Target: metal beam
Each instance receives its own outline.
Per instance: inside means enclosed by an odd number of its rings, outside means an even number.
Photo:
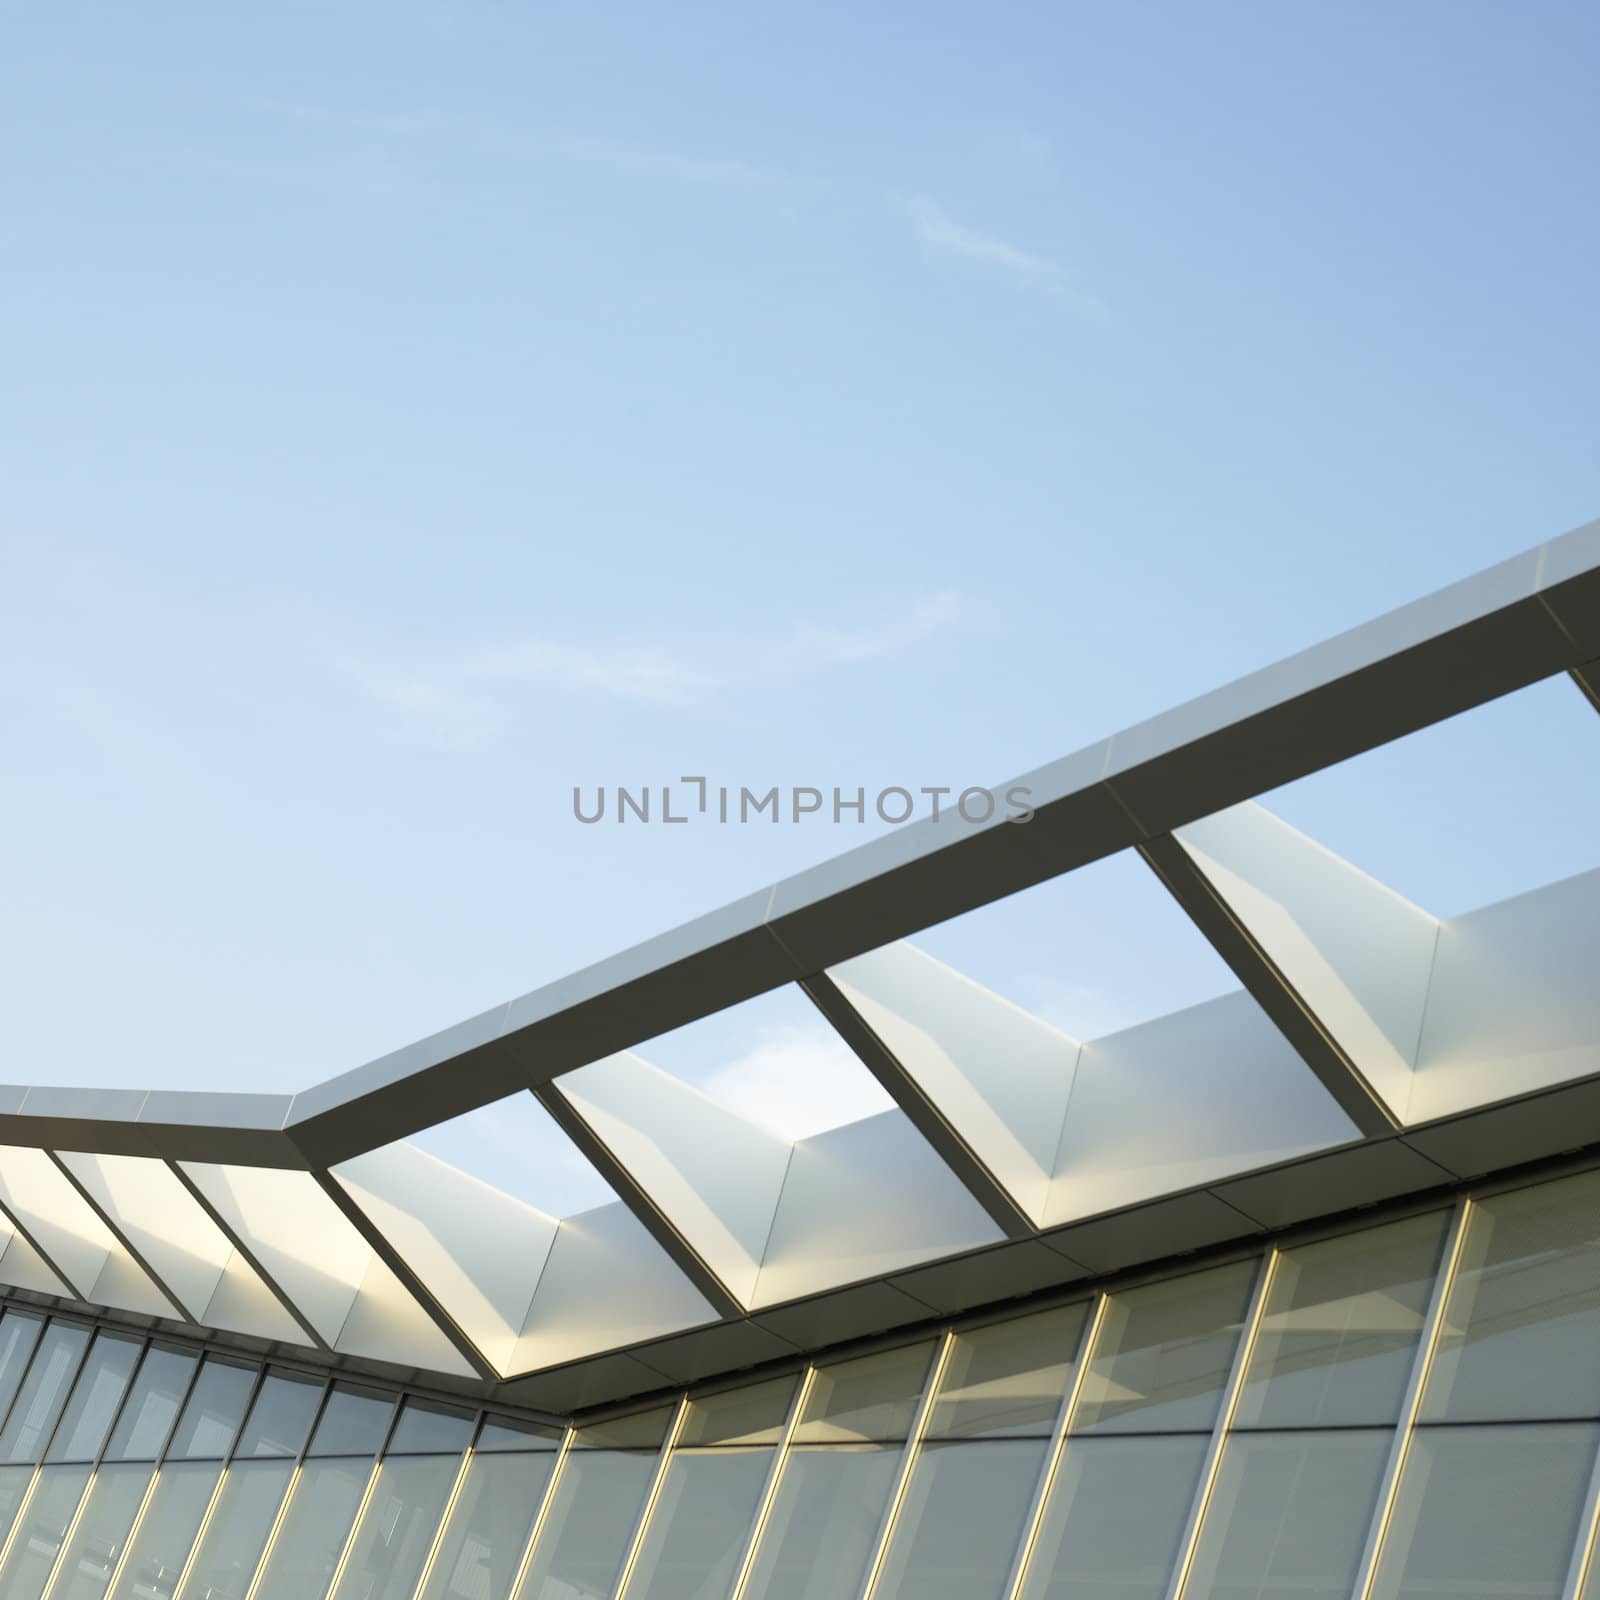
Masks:
[[[554,1085],[545,1084],[531,1091],[583,1156],[590,1162],[688,1281],[724,1319],[744,1316],[745,1306],[679,1230],[634,1175],[616,1156]]]
[[[1027,1238],[1036,1230],[1033,1222],[913,1075],[891,1051],[826,973],[815,974],[799,984],[826,1020],[896,1102],[906,1116],[969,1193],[1008,1238]]]
[[[325,1354],[333,1354],[332,1346],[319,1332],[294,1300],[288,1294],[256,1253],[195,1183],[177,1160],[170,1160],[166,1164],[196,1204],[202,1209],[260,1281],[304,1334],[308,1345]]]
[[[154,1268],[145,1252],[141,1251],[116,1220],[86,1187],[56,1151],[47,1149],[46,1154],[87,1206],[91,1209],[133,1263],[150,1281],[164,1298],[170,1302],[174,1314],[195,1325],[202,1325],[204,1306],[194,1309],[187,1306],[165,1278]]]
[[[1600,659],[1587,662],[1580,666],[1569,669],[1569,676],[1594,709],[1600,712]]]
[[[353,1226],[367,1245],[390,1270],[406,1292],[479,1377],[496,1382],[501,1376],[447,1309],[423,1282],[409,1263],[333,1175],[323,1170],[311,1173],[319,1187]]]
[[[1141,843],[1138,852],[1219,954],[1249,994],[1276,1025],[1351,1121],[1366,1137],[1383,1137],[1396,1132],[1401,1124],[1364,1075],[1179,842],[1169,835]]]

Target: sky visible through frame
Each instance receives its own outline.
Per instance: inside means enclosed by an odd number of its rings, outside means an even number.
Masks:
[[[12,9],[1,59],[0,250],[0,765],[8,1080],[295,1090],[848,848],[877,825],[579,827],[571,788],[675,780],[878,788],[1001,781],[1597,515],[1594,16],[1581,5],[832,7],[291,4],[253,12],[163,4]],[[1429,909],[1449,913],[1594,863],[1592,714],[1560,683],[1282,798],[1283,813]],[[1093,1035],[1228,984],[1184,920],[1117,865],[928,937],[930,949],[1069,1030]],[[797,1129],[874,1102],[803,1005],[774,1004],[662,1043],[660,1063]]]

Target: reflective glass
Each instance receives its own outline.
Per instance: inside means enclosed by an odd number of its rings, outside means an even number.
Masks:
[[[7,1310],[0,1318],[0,1422],[4,1418],[21,1382],[28,1362],[43,1326],[43,1319]]]
[[[677,1447],[776,1444],[780,1437],[798,1381],[792,1376],[737,1388],[698,1399],[690,1404],[676,1442]]]
[[[31,1464],[0,1465],[0,1543],[9,1531],[34,1475],[35,1469]]]
[[[561,1430],[507,1417],[495,1417],[484,1420],[473,1448],[478,1452],[521,1451],[526,1450],[555,1450],[559,1446]]]
[[[964,1438],[1049,1435],[1053,1430],[1073,1367],[1088,1309],[1082,1303],[1039,1314],[1018,1318],[962,1333],[955,1339],[929,1419],[927,1436],[931,1438]]]
[[[627,1553],[649,1486],[657,1469],[658,1452],[572,1448],[565,1458],[548,1518],[535,1547],[526,1578],[518,1592],[522,1600],[586,1600],[609,1595]]]
[[[1048,1448],[1048,1439],[1005,1438],[990,1440],[928,1443],[918,1455],[875,1593],[875,1600],[994,1600],[1003,1594]]]
[[[52,1321],[46,1328],[0,1438],[0,1460],[12,1462],[37,1462],[57,1418],[90,1337],[90,1329]]]
[[[91,1472],[88,1465],[63,1465],[42,1468],[32,1495],[23,1511],[21,1524],[0,1568],[0,1594],[7,1600],[39,1600]]]
[[[365,1455],[307,1459],[295,1481],[278,1531],[266,1558],[256,1595],[258,1600],[323,1600],[348,1539],[373,1470],[371,1459]]]
[[[629,1593],[653,1600],[705,1600],[726,1595],[749,1539],[757,1503],[771,1468],[772,1447],[722,1447],[674,1452],[657,1498],[629,1587]]]
[[[270,1369],[252,1405],[235,1454],[239,1458],[298,1455],[304,1443],[323,1393],[321,1381]]]
[[[132,1339],[101,1333],[94,1340],[47,1453],[48,1462],[92,1460],[99,1454],[140,1356],[141,1345]]]
[[[209,1358],[203,1362],[167,1452],[168,1459],[217,1458],[226,1455],[244,1413],[256,1376],[256,1370]]]
[[[106,1451],[107,1460],[153,1460],[159,1455],[183,1400],[196,1366],[195,1356],[154,1346],[147,1351]]]
[[[556,1459],[554,1450],[480,1454],[475,1452],[449,1518],[421,1600],[507,1600]]]
[[[471,1414],[458,1409],[432,1403],[412,1400],[404,1403],[385,1451],[385,1455],[433,1453],[460,1454],[470,1439],[473,1423]]]
[[[229,1466],[215,1508],[201,1538],[194,1564],[180,1591],[182,1600],[243,1600],[293,1474],[293,1462],[282,1458],[235,1462]]]
[[[1518,1600],[1559,1600],[1578,1531],[1580,1506],[1591,1470],[1600,1428],[1585,1423],[1520,1426],[1420,1428],[1412,1436],[1381,1556],[1372,1600],[1418,1600],[1441,1596],[1514,1596]]]
[[[904,1440],[907,1436],[930,1369],[935,1345],[926,1343],[894,1349],[817,1369],[795,1437],[796,1443],[812,1443]]]
[[[1208,1504],[1184,1600],[1346,1600],[1355,1582],[1394,1434],[1391,1428],[1235,1434],[1228,1440]]]
[[[1260,1263],[1247,1261],[1148,1285],[1109,1297],[1071,1427],[1074,1432],[1135,1432],[1209,1430],[1214,1422]]]
[[[785,1459],[775,1498],[761,1536],[744,1600],[829,1600],[858,1593],[902,1459],[902,1444],[792,1446]]]
[[[51,1600],[102,1600],[155,1469],[149,1462],[103,1464],[94,1474],[82,1512],[73,1531],[51,1591]]]
[[[170,1462],[161,1468],[153,1493],[135,1532],[123,1570],[113,1590],[113,1600],[171,1600],[220,1474],[220,1465],[213,1461]]]
[[[1070,1439],[1054,1480],[1022,1595],[1029,1600],[1164,1600],[1189,1518],[1209,1441],[1206,1436],[1106,1436]]]
[[[599,1422],[588,1423],[574,1433],[571,1448],[579,1451],[597,1449],[614,1450],[659,1450],[677,1408],[669,1405],[644,1412],[636,1412]]]
[[[1587,1173],[1474,1202],[1420,1415],[1426,1420],[1488,1421],[1590,1416],[1600,1413],[1600,1221],[1600,1173]]]
[[[383,1596],[412,1596],[459,1470],[459,1452],[452,1454],[389,1456],[383,1460],[334,1593],[341,1600],[373,1600]]]
[[[335,1384],[318,1421],[307,1452],[309,1456],[373,1456],[382,1444],[394,1411],[395,1397],[390,1394]]]
[[[1277,1260],[1244,1388],[1235,1414],[1234,1426],[1294,1427],[1391,1423],[1398,1417],[1442,1250],[1450,1213],[1438,1212],[1284,1251]]]

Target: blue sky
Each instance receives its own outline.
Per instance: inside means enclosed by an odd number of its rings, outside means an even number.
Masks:
[[[672,6],[360,3],[228,8],[156,3],[11,8],[1,69],[0,776],[6,1072],[11,1081],[296,1089],[855,844],[870,827],[578,827],[571,788],[708,773],[715,783],[994,783],[1598,515],[1595,10],[1574,4]],[[1594,864],[1583,706],[1558,685],[1397,758],[1420,787],[1451,777],[1449,819],[1348,775],[1284,798],[1285,814],[1439,912]],[[946,929],[941,954],[1087,1032],[1225,986],[1181,919],[1130,917],[1112,869],[1066,922],[1043,902],[1014,911],[1010,942]],[[704,1079],[746,1053],[727,1027],[701,1048],[668,1042],[663,1063]]]

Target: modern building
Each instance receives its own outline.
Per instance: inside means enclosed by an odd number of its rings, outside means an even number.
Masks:
[[[1600,705],[1600,524],[1595,524],[1023,778],[1037,810],[1027,824],[916,823],[613,959],[296,1096],[5,1089],[0,1107],[0,1600],[1100,1600],[1600,1599],[1600,870],[1445,917],[1411,903],[1275,816],[1257,796],[1542,684]],[[1116,857],[1232,971],[1233,992],[1100,1037],[1075,1038],[922,952],[923,930],[1056,885]],[[889,1110],[787,1140],[645,1060],[638,1046],[785,989],[815,1009],[892,1098]],[[555,1217],[408,1142],[452,1118],[509,1105],[541,1106],[616,1195],[609,1205]]]

